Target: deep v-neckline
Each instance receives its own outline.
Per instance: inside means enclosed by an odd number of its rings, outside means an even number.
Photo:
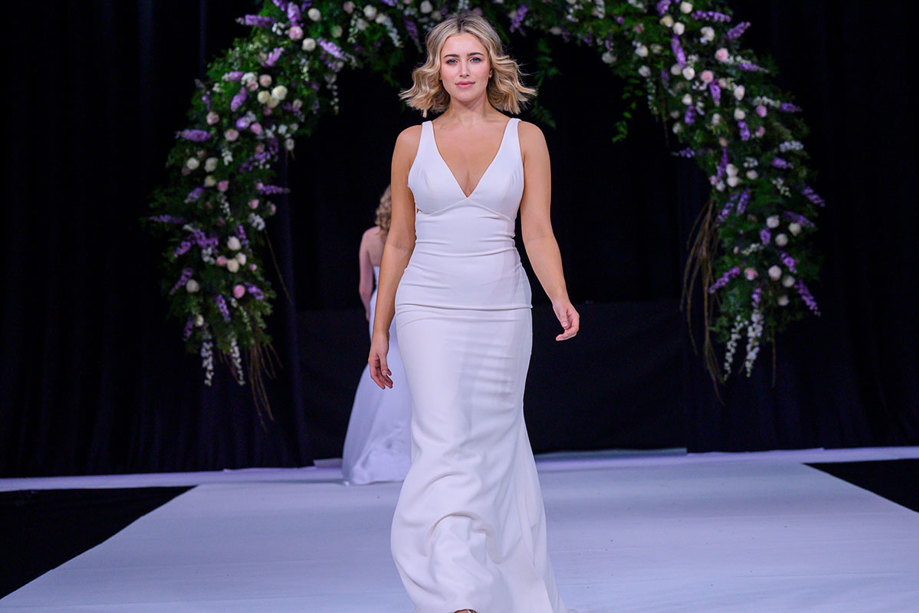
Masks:
[[[511,118],[506,122],[498,150],[472,190],[467,196],[455,174],[449,166],[439,150],[434,132],[433,120],[430,124],[432,144],[437,156],[440,160],[451,177],[455,186],[463,196],[467,200],[473,196],[479,188],[503,150],[510,124],[514,120]]]

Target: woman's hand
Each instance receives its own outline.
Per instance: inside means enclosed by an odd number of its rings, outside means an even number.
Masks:
[[[557,341],[565,340],[574,337],[577,333],[579,329],[579,315],[569,300],[565,299],[552,303],[553,309],[565,332],[556,336]]]
[[[388,335],[382,334],[374,334],[372,337],[368,361],[370,369],[370,374],[374,382],[382,389],[393,387],[393,383],[390,377],[392,373],[387,364],[386,358],[388,353],[389,343]]]

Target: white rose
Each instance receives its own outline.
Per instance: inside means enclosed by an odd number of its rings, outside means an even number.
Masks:
[[[616,56],[612,53],[607,51],[601,55],[601,59],[604,63],[611,64],[616,60]]]
[[[675,110],[670,111],[670,117],[675,119],[680,117],[682,113],[678,110],[674,109]]]
[[[780,223],[780,218],[776,214],[771,216],[767,217],[766,222],[767,228],[773,229],[778,227]]]
[[[789,240],[787,235],[783,233],[779,233],[775,238],[775,242],[777,246],[782,247],[787,246]]]
[[[742,100],[745,94],[745,90],[744,86],[740,85],[734,89],[734,95],[737,100]]]
[[[734,164],[730,163],[726,165],[725,169],[728,176],[736,176],[738,173],[738,169]]]
[[[655,54],[659,54],[663,49],[663,48],[660,44],[654,43],[650,45],[650,51]]]
[[[349,0],[344,3],[343,3],[342,7],[345,12],[349,14],[351,14],[353,11],[355,7],[354,2],[353,2]]]
[[[318,9],[314,8],[310,8],[307,13],[308,17],[313,21],[319,21],[321,17],[321,13]]]
[[[195,158],[189,158],[186,162],[186,167],[190,170],[194,170],[198,168],[199,166],[199,161]]]
[[[650,68],[646,65],[644,65],[639,68],[638,72],[642,77],[646,77],[646,78],[650,76],[651,72]]]
[[[333,38],[338,38],[342,35],[343,31],[342,26],[341,26],[337,24],[332,26],[331,30],[331,34]]]
[[[195,293],[199,291],[200,287],[199,283],[195,279],[190,279],[185,286],[187,293]]]
[[[270,108],[274,108],[276,107],[280,104],[281,100],[275,96],[271,95],[268,100],[267,105]]]
[[[687,93],[688,94],[685,94],[681,100],[682,103],[687,106],[692,104],[693,100],[691,95]]]
[[[235,259],[229,259],[226,264],[226,267],[229,272],[234,273],[239,270],[239,262]]]
[[[204,319],[202,315],[198,314],[195,318],[194,325],[197,327],[202,327],[204,324]]]
[[[207,187],[212,187],[217,184],[216,183],[216,179],[212,176],[214,175],[207,175],[204,180],[204,186]]]
[[[796,236],[801,232],[802,228],[800,224],[794,222],[789,224],[788,228],[791,233],[791,234]]]
[[[777,304],[780,306],[786,306],[789,304],[789,300],[788,296],[783,294],[783,295],[779,296],[777,300]]]
[[[216,168],[218,163],[218,159],[214,157],[206,158],[205,165],[205,172],[213,172]]]
[[[259,83],[261,86],[266,88],[270,86],[272,82],[272,77],[268,74],[264,74],[259,77]]]
[[[241,266],[246,264],[247,258],[245,254],[241,252],[236,255],[235,259]]]
[[[271,96],[269,92],[265,90],[261,90],[257,95],[257,99],[260,104],[264,104],[267,103]]]
[[[702,35],[704,39],[709,40],[714,39],[715,33],[714,29],[710,26],[706,26],[701,29]]]
[[[423,0],[419,6],[420,11],[425,14],[431,12],[433,8],[431,3],[427,0]]]
[[[673,26],[674,22],[673,18],[668,14],[664,15],[660,20],[660,23],[665,26],[669,28]]]
[[[675,123],[673,126],[672,130],[674,134],[678,134],[683,131],[683,127],[682,123]]]
[[[689,2],[684,1],[680,3],[680,11],[685,14],[687,14],[691,12],[693,8],[693,5]]]
[[[368,22],[362,18],[358,18],[355,23],[355,27],[358,31],[362,31],[366,29]]]
[[[694,69],[690,66],[686,66],[682,71],[682,75],[688,80],[690,80],[694,78],[695,77],[695,73]]]
[[[257,75],[253,72],[246,72],[242,77],[241,81],[243,84],[247,84],[253,81],[257,80]]]
[[[305,38],[302,43],[302,49],[309,52],[316,48],[316,43],[315,39],[311,38]]]
[[[643,57],[647,57],[648,55],[648,49],[647,47],[643,45],[639,45],[638,47],[637,45],[635,52],[638,56]]]
[[[377,14],[377,8],[371,5],[365,5],[363,12],[365,16],[368,20],[374,20]]]
[[[785,287],[789,287],[793,286],[795,282],[795,278],[794,277],[790,275],[786,275],[783,279],[781,284]]]
[[[281,100],[285,100],[288,90],[284,85],[279,85],[272,90],[271,95]]]
[[[227,245],[230,250],[236,251],[241,248],[241,243],[239,239],[235,236],[231,236],[227,241]]]
[[[726,184],[727,182],[728,186],[733,187],[737,186],[740,182],[741,181],[739,177],[735,176],[730,176],[726,179]]]
[[[746,114],[745,113],[742,109],[738,108],[734,110],[734,118],[739,121],[745,119]]]
[[[746,175],[748,179],[753,180],[757,178],[758,178],[758,173],[756,170],[752,169],[747,171]]]
[[[675,34],[679,35],[683,34],[685,30],[685,26],[684,24],[680,22],[676,22],[673,26],[673,30]]]
[[[782,275],[782,271],[780,267],[776,265],[772,265],[768,270],[768,276],[773,280],[779,280]]]
[[[286,139],[284,143],[285,147],[285,149],[289,151],[293,151],[295,147],[295,141],[292,139]]]
[[[721,115],[718,113],[714,113],[711,118],[711,122],[713,126],[716,126],[720,124],[721,120]]]

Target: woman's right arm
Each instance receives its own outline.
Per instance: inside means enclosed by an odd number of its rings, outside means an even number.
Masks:
[[[382,388],[393,386],[386,360],[389,343],[389,331],[395,312],[394,302],[396,290],[413,251],[415,242],[415,229],[414,225],[415,207],[414,198],[408,186],[408,175],[420,142],[421,126],[417,125],[403,130],[396,139],[391,167],[391,196],[392,219],[382,256],[377,293],[377,298],[369,360],[371,378]]]

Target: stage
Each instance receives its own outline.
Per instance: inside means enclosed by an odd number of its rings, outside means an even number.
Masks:
[[[814,467],[863,472],[914,470],[919,447],[783,451],[735,454],[684,454],[681,449],[652,452],[582,452],[536,456],[548,517],[550,554],[565,603],[579,613],[687,611],[914,611],[919,600],[919,513]],[[338,460],[324,460],[315,468],[0,480],[5,496],[32,490],[191,487],[102,542],[1,599],[2,611],[246,611],[309,611],[313,613],[407,613],[412,609],[390,557],[389,526],[401,483],[344,486]],[[917,483],[911,480],[900,484],[907,496]]]

